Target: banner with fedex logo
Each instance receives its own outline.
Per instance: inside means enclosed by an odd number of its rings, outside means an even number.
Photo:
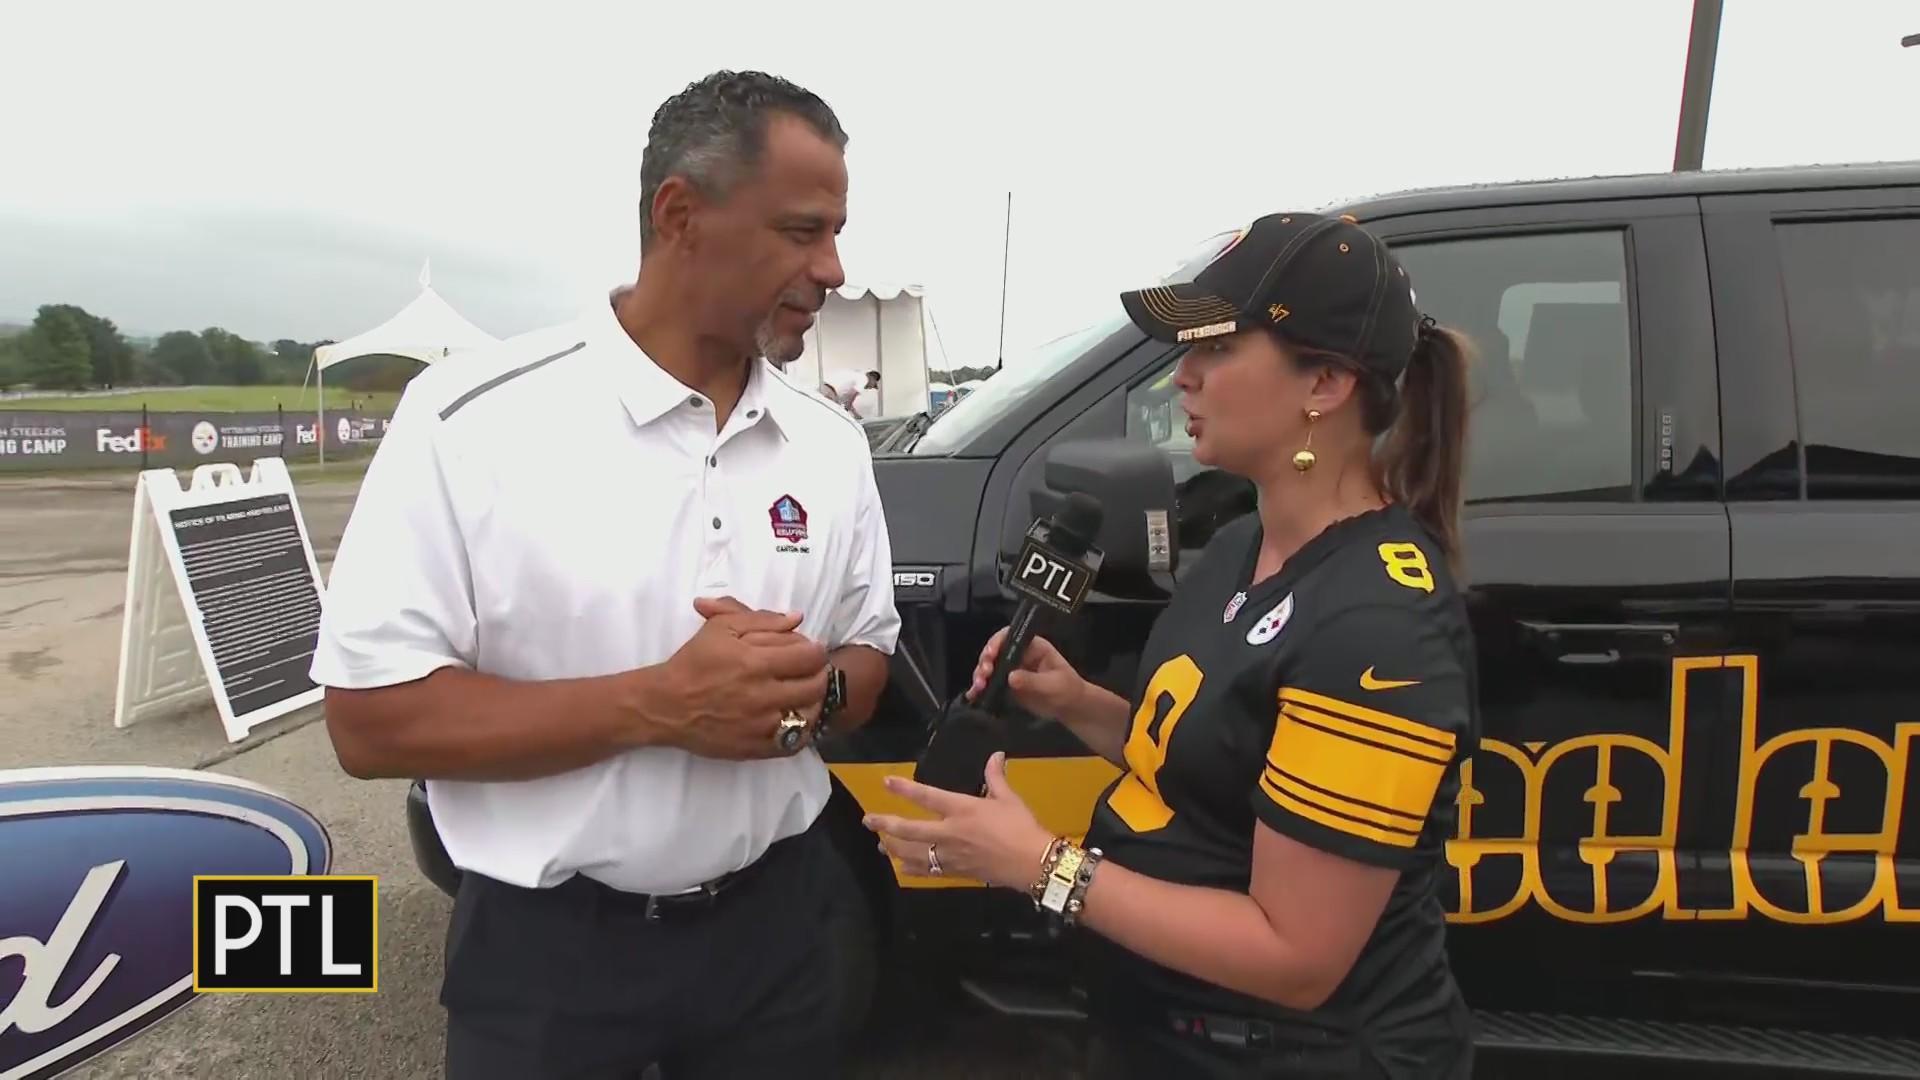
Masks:
[[[318,455],[323,447],[330,456],[372,449],[385,434],[391,418],[354,412],[327,414],[323,422],[306,412],[256,412],[249,413],[98,411],[40,411],[0,411],[0,471],[42,471],[65,469],[191,467],[216,461],[245,462],[257,457],[275,456],[290,459]]]

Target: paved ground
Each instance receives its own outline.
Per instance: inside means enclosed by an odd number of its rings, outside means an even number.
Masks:
[[[51,764],[132,763],[210,769],[270,785],[319,816],[333,836],[339,872],[378,874],[381,881],[381,991],[375,996],[214,995],[201,999],[136,1039],[67,1074],[77,1080],[117,1080],[206,1077],[233,1080],[438,1077],[442,1013],[435,1000],[448,901],[414,870],[400,810],[404,784],[353,781],[338,769],[322,728],[311,715],[289,717],[258,730],[237,747],[227,745],[212,707],[116,731],[111,722],[132,499],[130,477],[76,479],[0,479],[0,769]],[[922,1026],[862,1049],[860,1077],[1075,1077],[1072,1047],[1067,1037],[1010,1023],[958,1004],[929,1016]],[[350,511],[358,474],[336,468],[329,473],[296,472],[301,507],[324,569]]]

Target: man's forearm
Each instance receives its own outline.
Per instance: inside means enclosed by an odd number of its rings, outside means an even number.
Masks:
[[[646,719],[649,699],[658,695],[654,668],[608,676],[523,682],[447,666],[415,682],[369,690],[327,690],[326,722],[343,769],[362,779],[394,777],[494,781],[533,779],[584,767],[630,748],[650,744],[659,733]]]
[[[845,675],[847,701],[843,712],[830,720],[830,734],[843,734],[859,728],[870,720],[889,676],[889,656],[865,645],[846,645],[833,650],[829,655],[830,662]]]

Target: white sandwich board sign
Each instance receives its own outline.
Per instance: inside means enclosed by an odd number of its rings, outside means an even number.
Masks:
[[[286,465],[280,457],[255,460],[247,477],[230,462],[199,466],[184,489],[171,468],[143,470],[136,483],[114,718],[118,728],[213,698],[229,742],[239,741],[260,724],[320,701],[324,692],[308,676],[320,624],[322,582]]]

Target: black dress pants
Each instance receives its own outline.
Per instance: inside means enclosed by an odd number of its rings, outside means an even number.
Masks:
[[[778,843],[708,906],[692,909],[661,907],[650,915],[643,901],[579,877],[548,890],[523,889],[468,872],[458,892],[449,926],[441,1001],[447,1010],[446,1069],[447,1080],[634,1080],[656,1063],[664,1080],[760,1077],[825,1078],[841,1074],[837,1041],[840,978],[823,924],[841,865],[823,825],[816,823],[808,832]]]

